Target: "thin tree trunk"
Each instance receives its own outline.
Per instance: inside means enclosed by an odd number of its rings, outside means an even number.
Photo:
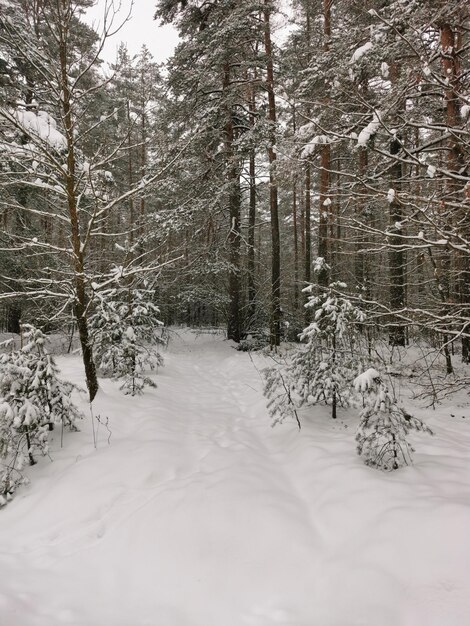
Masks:
[[[271,126],[270,139],[268,152],[270,187],[270,206],[272,249],[272,268],[271,283],[272,289],[270,346],[280,346],[281,311],[280,304],[280,237],[278,207],[278,192],[276,176],[276,154],[275,150],[276,132],[276,109],[274,87],[273,57],[270,24],[270,16],[271,4],[270,0],[264,0],[264,8],[263,12],[264,22],[264,38],[266,57],[266,88],[268,96],[268,115]]]
[[[292,207],[293,229],[294,257],[294,310],[296,315],[299,307],[299,250],[298,239],[297,196],[297,181],[294,177],[293,183],[292,196]]]
[[[356,229],[356,240],[354,261],[355,277],[357,288],[359,292],[363,291],[367,281],[366,272],[366,264],[364,250],[365,237],[362,225],[365,224],[366,217],[365,213],[367,204],[367,186],[365,182],[367,174],[368,160],[368,151],[366,147],[360,147],[358,155],[358,174],[360,182],[359,197],[356,209],[356,218],[357,222]]]
[[[405,273],[406,253],[402,248],[402,227],[403,213],[399,193],[402,187],[403,171],[403,165],[400,159],[401,147],[401,139],[395,135],[390,142],[390,154],[395,157],[390,170],[391,174],[391,191],[394,197],[388,198],[389,206],[389,218],[390,222],[389,229],[389,249],[388,253],[390,285],[389,289],[390,307],[392,311],[399,311],[404,308],[406,300]],[[393,346],[406,346],[406,326],[401,323],[399,317],[393,317],[389,335],[389,343]],[[391,64],[390,72],[392,84],[397,85],[399,70],[398,66],[395,62]]]
[[[299,260],[298,227],[297,187],[297,175],[294,174],[292,182],[292,207],[293,229],[294,257],[294,309],[296,316],[299,308]],[[296,109],[294,103],[292,110],[292,129],[295,136],[296,131]]]
[[[133,185],[133,169],[132,146],[131,126],[130,105],[129,98],[126,102],[127,124],[128,130],[127,134],[128,148],[127,160],[128,170],[128,184],[130,190]],[[132,247],[134,240],[135,217],[134,212],[134,200],[131,196],[129,199],[129,242]]]
[[[304,227],[303,231],[304,243],[304,278],[306,285],[311,283],[312,250],[311,241],[311,192],[312,188],[311,173],[311,162],[307,159],[305,170],[305,189],[304,212]],[[307,63],[310,67],[311,59],[311,7],[310,3],[306,3],[305,7],[307,50]],[[310,322],[311,312],[309,308],[304,308],[304,322],[307,326]],[[311,117],[311,109],[307,107],[306,115],[309,120]],[[304,304],[308,303],[308,295],[305,295]]]
[[[321,149],[320,161],[319,202],[319,216],[318,239],[318,256],[322,258],[325,262],[318,274],[318,284],[322,287],[328,286],[329,273],[325,264],[329,262],[328,229],[329,206],[324,203],[329,199],[331,158],[331,150],[329,144],[324,144]]]
[[[318,284],[322,287],[327,286],[329,281],[329,273],[326,264],[330,262],[328,241],[329,231],[329,214],[331,204],[326,204],[327,199],[331,202],[329,198],[330,187],[331,155],[331,146],[327,143],[321,146],[320,159],[319,186],[319,217],[318,240],[318,256],[324,259],[324,264],[318,274]],[[323,48],[324,52],[328,52],[330,43],[331,33],[331,8],[332,0],[323,0]],[[325,100],[325,106],[329,103],[328,95]]]
[[[448,87],[445,91],[446,111],[446,125],[451,131],[448,142],[447,163],[450,172],[460,172],[466,161],[463,154],[463,148],[456,134],[451,130],[459,126],[459,97],[461,73],[459,54],[462,42],[461,34],[450,23],[442,24],[440,36],[442,53],[442,66]],[[450,230],[455,226],[459,231],[463,239],[468,240],[470,232],[470,220],[468,212],[468,199],[466,195],[467,187],[463,191],[460,184],[449,178],[447,182],[447,196],[450,201],[457,201],[462,203],[462,209],[456,214],[452,224],[446,212],[446,229]],[[456,254],[455,264],[457,272],[455,281],[456,285],[455,296],[462,305],[462,317],[468,317],[470,305],[470,255],[465,251]],[[467,328],[462,338],[462,361],[470,363],[470,332]],[[450,271],[451,264],[450,253],[446,251],[446,264]],[[449,301],[451,292],[449,275]]]
[[[306,284],[311,283],[311,270],[312,262],[311,239],[311,167],[310,162],[307,162],[305,170],[305,189],[304,212],[304,248],[305,252],[304,261],[304,279]],[[307,306],[304,310],[304,322],[306,326],[310,323],[311,311]],[[306,294],[304,298],[304,304],[308,302],[308,295]]]
[[[97,376],[89,336],[87,316],[88,302],[85,281],[84,253],[81,243],[80,228],[78,216],[76,189],[76,165],[74,131],[74,122],[71,103],[71,97],[68,74],[68,52],[67,47],[71,10],[69,0],[61,0],[60,12],[59,49],[61,74],[62,110],[67,146],[67,157],[65,174],[67,203],[71,228],[71,240],[73,251],[75,294],[74,310],[77,323],[90,402],[92,402],[98,390]]]
[[[226,106],[226,119],[224,137],[229,210],[230,222],[230,227],[228,239],[229,247],[229,257],[231,266],[229,274],[229,305],[227,331],[227,337],[237,342],[241,340],[240,315],[240,209],[241,204],[239,174],[238,168],[234,151],[234,131],[232,106],[229,101]],[[224,66],[223,88],[226,99],[230,85],[230,66],[227,61]]]
[[[311,254],[311,167],[310,163],[307,163],[305,171],[305,192],[304,215],[305,237],[304,235],[305,247],[304,279],[306,283],[311,283],[311,265],[312,261]]]
[[[389,203],[390,222],[389,231],[389,245],[390,299],[390,306],[392,311],[401,311],[405,305],[405,273],[406,253],[401,247],[402,243],[401,232],[401,223],[403,219],[402,209],[398,195],[401,186],[401,182],[403,174],[403,167],[401,162],[398,157],[401,148],[399,140],[393,137],[390,147],[390,154],[398,156],[391,169],[391,180],[393,187],[394,197]],[[389,335],[389,343],[393,346],[405,346],[406,342],[406,327],[396,318],[390,330]]]
[[[146,173],[147,163],[147,132],[146,113],[145,108],[146,104],[145,93],[145,77],[143,73],[141,73],[141,141],[140,160],[141,178],[143,179]],[[140,199],[140,205],[139,226],[138,233],[139,239],[142,239],[144,233],[145,211],[146,213],[145,198],[143,194]],[[140,244],[141,252],[143,252],[142,245],[142,240]]]
[[[249,323],[252,327],[256,318],[256,295],[255,272],[255,234],[256,212],[256,172],[255,149],[254,145],[250,146],[249,161],[249,210],[248,233],[248,299]],[[254,88],[252,86],[249,96],[250,124],[253,129],[255,122],[255,97]]]

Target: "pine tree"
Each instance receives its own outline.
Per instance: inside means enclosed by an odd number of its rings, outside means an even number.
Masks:
[[[346,285],[332,283],[328,289],[318,295],[310,295],[308,305],[312,312],[312,321],[301,335],[301,340],[305,340],[306,344],[294,352],[283,372],[276,368],[266,371],[265,395],[270,399],[269,407],[273,416],[279,415],[278,421],[282,421],[287,414],[291,414],[294,406],[299,408],[303,405],[325,404],[330,405],[332,418],[337,418],[337,406],[346,407],[350,405],[352,393],[351,384],[361,365],[358,337],[358,325],[364,321],[364,314],[348,299],[336,291],[338,287],[344,289]],[[304,290],[310,294],[317,288],[313,284]]]
[[[358,376],[354,381],[355,391],[363,395],[365,406],[360,416],[360,422],[356,433],[357,451],[366,465],[387,471],[395,470],[412,463],[412,456],[414,449],[407,438],[408,434],[412,431],[424,432],[432,435],[433,431],[419,419],[409,414],[404,408],[400,407],[392,396],[388,387],[377,370],[370,368]]]
[[[145,370],[153,370],[163,364],[163,359],[157,348],[165,343],[162,338],[162,323],[159,319],[160,311],[154,303],[154,291],[150,289],[121,288],[104,291],[96,294],[97,302],[96,310],[90,318],[91,333],[97,365],[101,374],[121,381],[121,388],[127,394],[136,395],[141,393],[146,385],[155,387],[156,385],[150,377],[145,375]]]
[[[2,467],[0,474],[0,504],[4,504],[5,494],[11,494],[24,479],[22,469],[28,461],[30,465],[35,464],[37,454],[47,455],[48,451],[48,433],[58,424],[74,429],[75,421],[83,416],[71,401],[71,393],[75,386],[61,380],[58,375],[59,371],[52,356],[45,349],[46,336],[40,330],[30,325],[23,325],[22,329],[25,346],[18,350],[6,352],[0,356],[0,456]],[[7,349],[9,341],[2,347]]]

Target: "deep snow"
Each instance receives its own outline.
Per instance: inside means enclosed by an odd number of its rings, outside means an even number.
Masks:
[[[287,422],[272,429],[261,388],[262,357],[237,352],[219,335],[182,331],[172,336],[164,367],[157,376],[158,387],[137,398],[123,396],[116,383],[104,379],[93,410],[112,432],[109,446],[107,428],[98,425],[98,449],[94,450],[90,413],[77,433],[68,434],[61,450],[59,432],[52,446],[53,463],[46,458],[30,471],[31,485],[20,489],[12,502],[0,512],[0,622],[2,626],[357,626],[468,626],[470,620],[470,416],[467,405],[451,418],[448,409],[417,411],[436,432],[436,437],[416,436],[415,466],[387,474],[365,467],[355,453],[356,410],[344,411],[335,423],[328,416],[330,410],[318,407],[303,414],[303,429]],[[59,358],[64,378],[83,380],[78,356]]]

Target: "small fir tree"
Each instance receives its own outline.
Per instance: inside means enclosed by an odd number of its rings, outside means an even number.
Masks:
[[[338,293],[337,288],[344,289],[344,284],[334,283],[320,295],[311,295],[306,306],[313,311],[313,320],[301,335],[301,340],[306,340],[306,345],[295,351],[282,373],[277,367],[265,371],[266,382],[265,394],[269,399],[268,407],[276,421],[282,421],[286,416],[291,415],[295,407],[320,403],[332,406],[332,418],[337,418],[337,406],[348,407],[351,402],[351,384],[361,365],[357,339],[358,331],[358,324],[364,321],[364,314],[348,298]],[[311,293],[316,288],[312,285],[305,289],[305,293]]]
[[[142,393],[144,386],[156,386],[153,380],[144,374],[146,370],[153,370],[164,362],[157,346],[164,344],[161,334],[163,323],[158,319],[160,311],[153,301],[154,291],[149,289],[114,289],[99,294],[96,309],[90,320],[90,324],[94,350],[99,370],[102,375],[122,380],[121,388],[127,394],[135,395]]]
[[[13,492],[20,483],[24,481],[22,470],[26,463],[35,464],[37,454],[47,455],[48,451],[48,432],[53,429],[55,424],[66,425],[73,429],[75,422],[82,415],[71,401],[72,384],[61,380],[58,376],[58,369],[53,358],[45,349],[46,336],[40,330],[30,325],[23,325],[22,330],[25,346],[19,350],[6,352],[0,356],[0,458],[2,462],[0,473],[0,504],[4,504],[7,496]],[[11,341],[2,344],[3,349],[11,347]]]
[[[387,471],[395,470],[412,463],[412,456],[414,449],[406,437],[412,430],[425,432],[432,435],[433,431],[419,419],[411,415],[404,409],[398,405],[377,370],[370,368],[355,379],[354,386],[357,392],[362,394],[365,406],[360,416],[360,422],[356,433],[357,451],[366,465]]]

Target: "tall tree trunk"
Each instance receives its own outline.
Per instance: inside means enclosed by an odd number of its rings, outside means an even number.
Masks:
[[[237,342],[241,340],[240,315],[240,211],[241,200],[240,193],[239,170],[234,151],[234,131],[232,106],[229,95],[230,81],[230,66],[227,61],[224,65],[223,89],[225,96],[228,100],[226,104],[226,118],[224,134],[226,169],[230,223],[230,227],[228,239],[229,247],[229,258],[231,266],[229,274],[229,305],[227,329],[227,337]]]
[[[256,294],[255,271],[255,235],[256,213],[256,170],[255,149],[254,145],[251,145],[249,155],[249,198],[248,243],[248,299],[249,321],[250,326],[253,326],[256,318]],[[254,88],[251,87],[249,97],[250,123],[252,129],[255,123],[255,106],[256,108]]]
[[[368,151],[366,147],[360,147],[358,154],[359,196],[356,207],[356,226],[354,266],[356,284],[359,292],[363,292],[367,282],[366,269],[366,261],[364,251],[365,237],[363,225],[366,221],[367,199],[367,186],[366,182],[368,162]]]
[[[70,91],[68,73],[68,46],[70,20],[72,12],[69,0],[61,0],[59,11],[60,15],[59,24],[59,48],[62,98],[61,102],[63,119],[67,144],[67,155],[66,168],[64,173],[66,186],[67,204],[71,229],[71,240],[73,252],[73,262],[75,289],[74,311],[77,323],[90,402],[94,399],[98,390],[98,382],[89,335],[87,316],[89,303],[86,291],[85,275],[84,252],[81,239],[78,213],[76,187],[76,166],[74,128],[74,118],[72,108],[72,95]]]
[[[403,218],[402,209],[398,195],[403,175],[403,166],[398,157],[401,150],[400,140],[393,138],[390,147],[390,154],[398,156],[391,168],[391,181],[394,194],[393,199],[389,199],[389,212],[390,216],[389,239],[390,305],[392,311],[400,311],[405,305],[405,274],[406,252],[402,249],[401,224]],[[406,327],[396,318],[389,332],[389,343],[393,346],[405,346],[406,340]]]
[[[324,263],[318,274],[318,284],[322,287],[327,286],[329,281],[329,273],[326,264],[330,261],[329,257],[328,234],[329,216],[331,204],[331,199],[329,198],[330,186],[331,156],[331,147],[329,143],[326,143],[321,146],[320,153],[319,192],[319,217],[318,240],[318,256],[324,259]],[[331,8],[332,0],[323,0],[323,50],[328,53],[331,35]],[[327,105],[329,101],[328,95],[324,103]]]
[[[324,144],[321,149],[320,160],[319,203],[319,216],[318,239],[318,256],[324,259],[324,263],[318,274],[318,284],[322,287],[328,286],[329,274],[326,265],[329,261],[328,231],[330,206],[326,204],[332,200],[329,200],[331,156],[331,150],[329,144]]]
[[[307,284],[311,283],[312,250],[311,241],[311,193],[312,189],[311,170],[311,161],[307,159],[305,170],[305,195],[303,216],[304,218],[303,239],[304,247],[304,279]],[[309,2],[305,6],[306,28],[307,58],[307,65],[310,66],[312,56],[311,53],[312,49],[311,42],[311,12],[312,8]],[[304,322],[306,326],[310,323],[311,311],[307,306],[304,310]],[[311,118],[311,108],[307,107],[306,115],[308,120]],[[308,302],[309,297],[306,293],[304,299],[304,305]]]
[[[141,179],[143,179],[146,173],[147,163],[147,126],[146,111],[145,82],[145,77],[143,73],[141,73],[141,138],[140,163]],[[140,252],[143,253],[143,245],[142,238],[144,234],[145,211],[146,213],[145,198],[142,193],[140,200],[140,204],[138,236],[140,240]]]
[[[440,37],[442,56],[442,65],[447,86],[445,90],[446,114],[446,125],[450,132],[447,154],[447,166],[450,172],[456,173],[461,171],[466,162],[459,136],[452,131],[459,126],[459,98],[461,75],[461,65],[459,55],[462,44],[461,31],[448,23],[441,24]],[[462,190],[462,185],[449,177],[447,184],[447,196],[449,201],[462,203],[462,209],[456,212],[452,219],[448,217],[450,210],[446,211],[446,230],[456,228],[462,239],[468,241],[470,233],[470,218],[468,212],[468,187]],[[470,256],[466,250],[456,253],[455,265],[456,271],[456,283],[455,296],[462,306],[462,317],[467,319],[470,315]],[[462,361],[470,363],[470,329],[466,328],[462,337]],[[451,262],[450,253],[446,251],[447,258],[446,263],[450,271]],[[452,292],[449,279],[449,299]]]
[[[402,149],[401,144],[401,137],[393,136],[390,142],[390,153],[394,159],[390,171],[390,193],[394,196],[388,197],[389,207],[389,247],[388,255],[389,267],[389,278],[390,284],[389,291],[390,307],[392,311],[401,311],[405,305],[406,297],[405,275],[406,253],[402,247],[402,227],[403,213],[399,193],[402,187],[403,172],[403,165],[400,158]],[[389,332],[389,343],[393,346],[406,346],[406,326],[400,322],[400,317],[392,317],[392,325]],[[399,67],[396,61],[390,65],[390,78],[393,86],[397,86],[399,74]],[[400,103],[398,113],[404,108],[404,103]]]
[[[292,183],[292,209],[293,231],[294,257],[294,311],[297,316],[299,306],[299,255],[298,232],[297,182],[297,173],[294,173]],[[294,103],[292,110],[292,130],[295,136],[296,130],[296,108]]]
[[[304,279],[307,284],[311,283],[311,268],[312,264],[311,235],[311,163],[308,161],[305,168],[305,189],[304,212],[304,248],[305,252],[304,261]],[[307,326],[310,322],[311,310],[308,307],[304,309],[304,322]],[[304,304],[308,301],[309,295],[305,293]]]
[[[293,231],[294,255],[294,310],[297,315],[299,305],[299,255],[298,232],[298,219],[297,196],[297,181],[295,177],[292,182],[292,209]]]
[[[132,143],[132,132],[131,134],[132,124],[130,106],[130,102],[127,98],[126,105],[127,127],[127,143],[128,141],[127,152],[128,180],[129,189],[131,189],[133,185],[133,166]],[[135,218],[134,211],[134,198],[130,197],[129,200],[129,241],[131,247],[134,241]]]
[[[270,342],[271,346],[280,346],[281,309],[280,304],[280,237],[278,207],[278,192],[276,176],[276,153],[275,149],[276,135],[276,109],[274,87],[273,54],[271,37],[270,18],[271,4],[270,0],[264,0],[263,14],[264,20],[264,39],[266,58],[266,88],[268,96],[268,115],[271,126],[268,152],[270,189],[270,209],[272,248],[271,299],[271,315]]]

